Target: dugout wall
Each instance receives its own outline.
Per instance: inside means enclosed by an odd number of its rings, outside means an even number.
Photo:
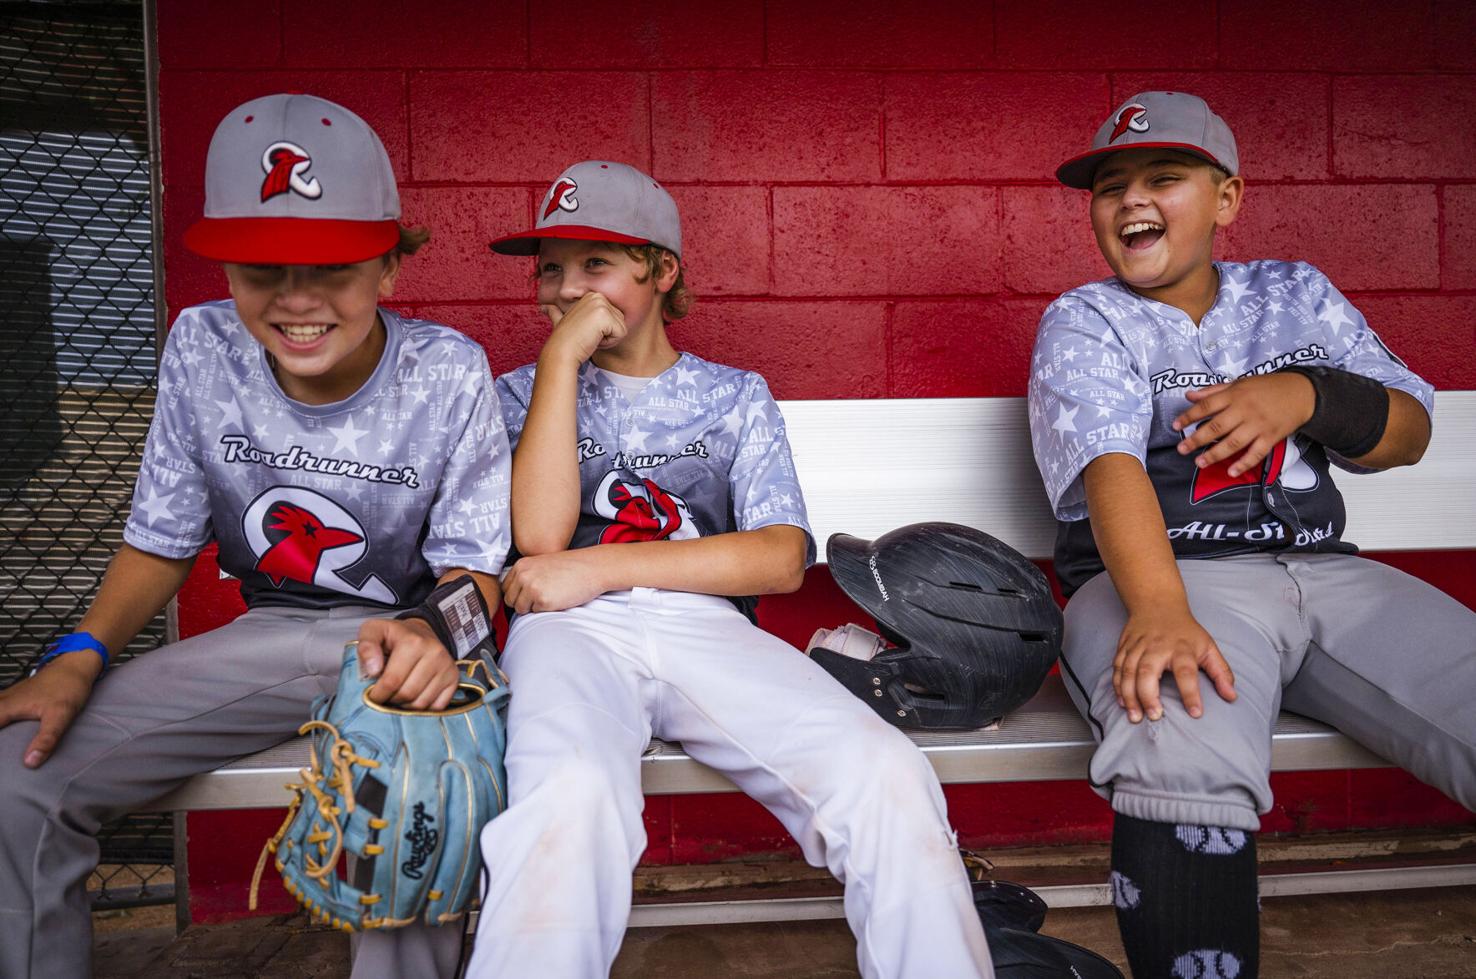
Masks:
[[[1180,3],[881,2],[877,0],[650,4],[616,0],[586,19],[549,0],[425,3],[158,0],[166,299],[173,310],[223,293],[218,270],[184,251],[178,235],[199,212],[205,145],[222,112],[250,97],[294,88],[348,104],[381,132],[401,180],[407,219],[432,227],[433,242],[405,267],[399,307],[453,324],[483,342],[495,372],[532,360],[545,331],[532,306],[526,269],[486,253],[487,239],[528,222],[546,183],[574,158],[609,157],[642,166],[669,187],[683,209],[696,311],[672,330],[676,345],[762,371],[780,398],[1023,396],[1030,344],[1041,308],[1059,291],[1106,273],[1086,225],[1084,200],[1050,177],[1120,98],[1145,87],[1187,88],[1204,95],[1237,131],[1250,189],[1241,218],[1222,242],[1225,257],[1305,258],[1324,268],[1411,366],[1444,390],[1476,390],[1476,336],[1469,319],[1476,283],[1476,8],[1457,0],[1349,4],[1332,0],[1190,0]],[[1282,774],[1268,831],[1472,823],[1473,816],[1398,771]],[[949,787],[950,808],[965,840],[978,846],[1104,839],[1109,814],[1084,782]],[[673,864],[794,852],[778,825],[752,802],[731,796],[651,798],[647,804],[648,860]],[[191,816],[193,895],[198,917],[238,913],[256,853],[208,841],[265,838],[277,815]],[[765,624],[793,642],[853,614],[819,570],[799,595],[764,603]],[[180,604],[181,630],[197,633],[234,615],[237,599],[203,560]],[[1476,606],[1476,563],[1470,553],[1382,555]]]

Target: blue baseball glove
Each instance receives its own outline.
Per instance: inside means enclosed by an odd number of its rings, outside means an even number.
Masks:
[[[505,712],[509,693],[504,679],[482,660],[463,660],[459,695],[447,709],[419,711],[374,704],[365,695],[374,680],[360,677],[356,642],[346,647],[336,694],[314,704],[313,718],[299,732],[313,735],[311,763],[299,782],[287,786],[297,794],[279,831],[265,844],[251,889],[252,907],[268,853],[273,853],[285,887],[315,919],[346,931],[403,926],[416,921],[437,926],[460,918],[476,894],[479,872],[479,832],[485,823],[505,809]]]

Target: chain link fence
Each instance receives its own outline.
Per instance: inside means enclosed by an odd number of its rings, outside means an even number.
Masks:
[[[157,340],[154,286],[149,120],[142,4],[118,0],[92,3],[0,3],[0,687],[13,681],[43,644],[76,625],[120,540],[154,399]],[[103,864],[90,884],[97,908],[173,901],[172,826],[169,816],[131,817],[103,831]],[[161,614],[119,658],[159,646],[167,628]]]

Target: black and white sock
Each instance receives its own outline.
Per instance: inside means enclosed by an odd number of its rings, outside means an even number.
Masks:
[[[1156,823],[1119,814],[1115,816],[1110,880],[1122,939],[1135,979],[1255,979],[1258,973],[1259,935],[1255,834],[1221,827]]]

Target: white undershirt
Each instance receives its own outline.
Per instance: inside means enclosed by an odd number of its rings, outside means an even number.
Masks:
[[[627,401],[632,401],[645,388],[652,378],[626,375],[596,367],[605,380],[619,389]]]

